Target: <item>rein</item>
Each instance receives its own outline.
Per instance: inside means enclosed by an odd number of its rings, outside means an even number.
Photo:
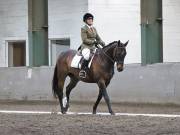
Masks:
[[[115,63],[115,60],[110,57],[110,56],[105,53],[103,49],[102,50],[103,54],[113,63]]]

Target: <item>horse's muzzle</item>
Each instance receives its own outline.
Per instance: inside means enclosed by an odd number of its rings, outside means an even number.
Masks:
[[[123,71],[124,67],[123,68],[123,64],[117,64],[117,71],[119,72]]]

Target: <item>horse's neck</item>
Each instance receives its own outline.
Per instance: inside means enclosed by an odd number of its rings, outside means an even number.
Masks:
[[[114,73],[114,63],[115,63],[113,54],[114,54],[115,45],[111,45],[113,46],[109,46],[109,47],[104,49],[103,52],[104,52],[103,55],[103,60],[107,61],[106,62],[106,66],[107,72],[111,74],[112,76]]]
[[[112,58],[110,59],[114,61],[114,50],[116,46],[114,45],[112,45],[108,47],[103,50],[106,55],[110,58]]]

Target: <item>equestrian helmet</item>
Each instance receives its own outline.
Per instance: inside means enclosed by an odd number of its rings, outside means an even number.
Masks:
[[[85,23],[86,21],[86,20],[90,18],[94,19],[94,16],[90,13],[86,13],[85,15],[84,13],[83,20]]]

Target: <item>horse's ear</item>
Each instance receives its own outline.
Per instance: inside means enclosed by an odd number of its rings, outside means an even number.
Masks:
[[[124,44],[125,48],[129,42],[129,40]]]
[[[120,46],[121,42],[122,41],[118,40],[118,46]]]

